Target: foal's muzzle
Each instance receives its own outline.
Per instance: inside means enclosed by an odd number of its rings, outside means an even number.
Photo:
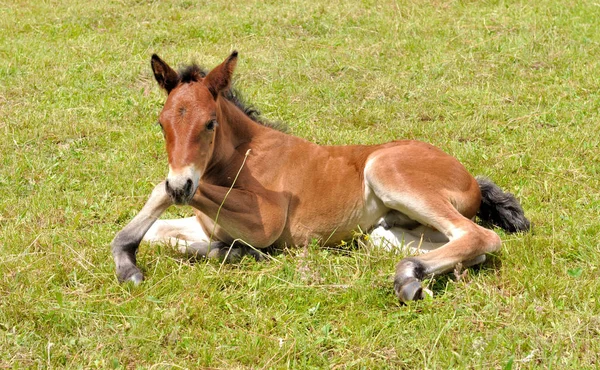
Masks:
[[[165,182],[165,188],[166,192],[170,197],[174,203],[179,205],[188,204],[192,198],[198,187],[199,183],[200,174],[195,170],[194,166],[188,166],[177,170],[169,169],[169,173]]]
[[[166,192],[171,198],[175,204],[187,204],[191,199],[195,191],[193,182],[191,178],[189,178],[184,181],[175,181],[167,179],[165,183]]]

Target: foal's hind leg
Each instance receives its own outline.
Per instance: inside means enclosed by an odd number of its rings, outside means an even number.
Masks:
[[[367,182],[386,207],[399,211],[422,224],[430,226],[447,236],[448,242],[437,249],[421,255],[403,259],[397,264],[394,285],[396,293],[401,302],[422,298],[423,291],[421,281],[427,276],[451,271],[458,264],[471,265],[484,261],[482,255],[500,249],[501,241],[497,234],[476,224],[456,209],[454,204],[462,204],[465,209],[473,210],[478,199],[476,191],[448,191],[449,184],[445,187],[437,185],[434,180],[440,180],[433,175],[423,174],[419,177],[413,176],[408,182],[401,174],[378,176],[377,171],[372,169],[367,175]],[[454,202],[450,202],[451,196]]]
[[[129,280],[137,284],[141,283],[143,276],[141,272],[136,265],[136,253],[140,242],[150,227],[172,203],[171,198],[167,195],[164,181],[155,187],[146,203],[140,212],[116,235],[111,244],[113,257],[116,265],[116,270],[119,281],[124,282]]]
[[[396,226],[388,228],[382,226],[378,226],[369,233],[370,239],[374,246],[383,248],[389,251],[400,251],[404,253],[417,254],[425,253],[438,248],[449,241],[442,234],[443,238],[437,239],[439,233],[428,233],[430,228],[424,228],[418,227],[410,230]],[[433,234],[433,240],[431,235]]]
[[[421,199],[422,203],[415,208],[414,212],[422,212],[424,221],[442,232],[448,237],[449,241],[439,248],[418,256],[403,259],[397,266],[394,282],[394,287],[398,298],[402,301],[408,301],[422,298],[422,292],[421,280],[427,276],[449,272],[460,262],[467,267],[484,261],[486,253],[496,251],[500,248],[501,242],[497,234],[490,230],[485,229],[462,216],[448,201],[444,202],[438,199],[438,202]]]
[[[394,282],[394,287],[398,298],[402,301],[408,301],[422,298],[422,291],[421,280],[427,276],[449,272],[459,263],[467,267],[483,262],[485,258],[485,253],[495,252],[500,248],[501,242],[499,236],[492,231],[485,229],[469,220],[448,210],[441,212],[433,218],[428,219],[432,224],[444,230],[450,241],[441,247],[428,253],[419,256],[406,258],[400,261],[397,266]]]

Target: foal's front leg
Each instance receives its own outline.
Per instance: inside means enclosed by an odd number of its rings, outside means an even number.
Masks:
[[[136,265],[136,253],[140,242],[145,234],[152,225],[169,206],[173,204],[171,199],[166,192],[165,182],[161,182],[153,190],[148,200],[142,209],[115,237],[111,244],[113,257],[116,265],[117,276],[120,282],[131,281],[137,284],[141,283],[143,279],[143,275]]]

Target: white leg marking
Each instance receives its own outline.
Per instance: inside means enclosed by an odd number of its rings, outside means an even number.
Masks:
[[[425,253],[440,247],[445,244],[446,244],[447,240],[443,241],[433,240],[429,239],[425,230],[422,231],[417,229],[413,230],[408,230],[397,227],[386,229],[382,227],[376,227],[370,234],[370,239],[374,246],[383,248],[389,251],[396,250],[404,254],[418,254]]]
[[[171,244],[172,239],[177,239],[192,242],[208,241],[209,237],[205,234],[196,217],[187,217],[189,218],[162,220],[156,221],[144,236],[143,240],[152,243],[156,243],[165,242]]]

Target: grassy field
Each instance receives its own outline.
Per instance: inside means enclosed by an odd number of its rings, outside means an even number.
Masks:
[[[593,2],[537,1],[288,1],[164,1],[0,0],[0,368],[299,368],[413,368],[418,369],[487,368],[595,368],[600,366],[600,116],[600,5]],[[402,256],[374,248],[324,250],[315,245],[289,250],[262,264],[247,260],[237,264],[187,260],[168,247],[142,245],[137,259],[148,280],[138,287],[117,284],[109,244],[115,234],[137,213],[153,186],[165,177],[167,168],[162,135],[155,122],[165,98],[150,73],[149,58],[154,51],[173,66],[194,61],[212,68],[235,49],[240,52],[235,84],[267,118],[287,123],[290,133],[324,144],[377,143],[403,137],[431,142],[459,158],[473,174],[486,175],[519,197],[536,230],[526,235],[503,235],[503,250],[490,263],[463,276],[441,276],[429,281],[435,299],[400,305],[392,292],[392,270]],[[171,208],[166,217],[188,216],[189,208]]]

